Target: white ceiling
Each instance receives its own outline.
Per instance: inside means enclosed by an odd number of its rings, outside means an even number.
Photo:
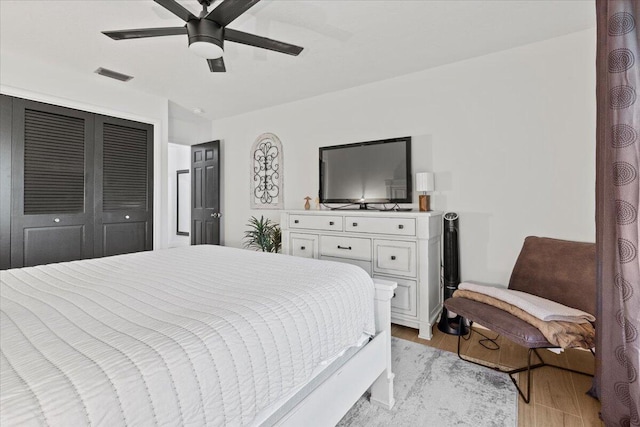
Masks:
[[[305,50],[297,57],[230,43],[225,44],[226,73],[210,73],[206,61],[188,52],[186,35],[133,40],[113,41],[99,32],[105,30],[178,26],[185,25],[182,21],[150,0],[17,1],[1,0],[0,5],[0,52],[22,52],[82,73],[91,73],[100,66],[134,76],[127,86],[167,98],[188,109],[201,108],[207,118],[220,118],[389,78],[566,34],[596,26],[594,0],[517,1],[393,0],[263,0],[231,24],[232,28],[303,46]],[[197,15],[201,8],[195,0],[179,2]]]

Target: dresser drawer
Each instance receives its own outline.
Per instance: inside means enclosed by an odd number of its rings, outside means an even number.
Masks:
[[[367,261],[371,260],[371,239],[337,236],[320,236],[320,254],[324,256],[329,256],[362,260]]]
[[[400,314],[415,316],[417,315],[417,285],[416,281],[397,278],[380,277],[381,279],[397,281],[397,287],[394,292],[395,294],[391,301],[391,311]],[[374,276],[374,278],[379,276]]]
[[[346,258],[342,258],[326,256],[320,256],[321,261],[322,260],[332,261],[351,264],[360,267],[368,273],[366,274],[372,275],[372,263],[369,261],[358,260]]]
[[[338,216],[332,216],[320,215],[316,216],[310,215],[289,215],[289,228],[294,229],[311,229],[335,231],[343,231],[342,221],[342,217]]]
[[[374,242],[374,272],[379,273],[412,277],[416,277],[416,246],[415,242],[380,240],[375,239]]]
[[[290,238],[290,255],[297,256],[305,258],[318,258],[318,235],[303,234],[299,234],[291,233]]]
[[[381,234],[386,234],[402,236],[415,236],[416,232],[416,222],[414,218],[401,218],[379,217],[345,217],[345,230],[349,232],[355,232]]]

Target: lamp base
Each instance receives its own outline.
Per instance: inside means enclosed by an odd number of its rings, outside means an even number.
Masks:
[[[419,195],[419,211],[423,212],[430,211],[430,196],[428,195]]]

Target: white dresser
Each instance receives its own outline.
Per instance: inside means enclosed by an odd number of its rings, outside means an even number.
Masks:
[[[442,225],[442,212],[380,212],[349,210],[302,210],[298,211],[286,211],[281,214],[282,252],[291,255],[350,263],[360,266],[372,276],[395,281],[399,284],[392,302],[392,322],[419,329],[419,338],[430,339],[432,335],[432,327],[441,312],[443,294],[440,282],[440,241]]]

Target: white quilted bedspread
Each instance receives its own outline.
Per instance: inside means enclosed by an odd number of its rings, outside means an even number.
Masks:
[[[0,348],[1,352],[0,425],[110,426],[183,425],[220,425],[237,426],[250,424],[259,412],[308,380],[316,367],[357,342],[363,333],[374,333],[373,282],[362,269],[349,265],[213,246],[197,246],[5,271],[1,272]]]

